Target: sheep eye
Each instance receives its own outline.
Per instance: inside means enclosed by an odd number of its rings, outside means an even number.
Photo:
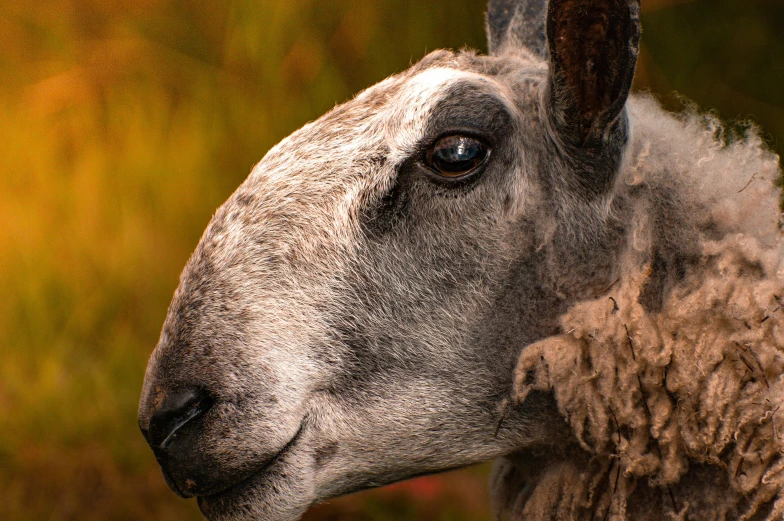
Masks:
[[[425,156],[425,164],[439,176],[450,179],[462,178],[475,170],[486,160],[490,151],[486,144],[473,137],[462,135],[451,135],[440,139],[428,150]]]

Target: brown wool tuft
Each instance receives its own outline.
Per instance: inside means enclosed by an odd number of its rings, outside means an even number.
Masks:
[[[535,343],[524,350],[516,370],[516,399],[521,403],[532,390],[553,392],[562,414],[573,431],[583,454],[563,454],[563,461],[541,463],[548,467],[525,492],[524,502],[518,496],[507,501],[515,519],[628,519],[628,499],[642,480],[666,496],[678,497],[679,482],[693,464],[709,464],[725,474],[735,501],[716,501],[711,520],[739,516],[740,520],[752,519],[764,506],[767,520],[780,519],[784,511],[784,410],[781,406],[784,388],[784,310],[781,305],[784,287],[775,250],[765,251],[754,238],[738,235],[705,244],[703,264],[670,294],[661,312],[648,314],[638,300],[650,270],[645,268],[624,278],[603,297],[577,305],[562,318],[564,334]],[[676,500],[669,505],[665,496],[662,510],[674,519],[688,519],[689,504]]]

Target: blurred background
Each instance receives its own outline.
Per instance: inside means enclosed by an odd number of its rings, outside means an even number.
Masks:
[[[441,47],[486,49],[483,27],[484,0],[64,0],[30,1],[0,0],[0,520],[199,520],[195,502],[177,499],[166,487],[136,424],[137,400],[146,360],[155,345],[178,275],[210,217],[272,144],[360,90]],[[748,120],[758,123],[771,147],[784,151],[784,2],[771,0],[644,0],[644,41],[636,88],[653,90],[670,109],[682,106],[674,91],[719,114],[732,126]],[[485,466],[421,479],[332,501],[309,512],[307,520],[490,520]]]

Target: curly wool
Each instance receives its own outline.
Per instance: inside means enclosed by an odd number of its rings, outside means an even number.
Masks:
[[[550,391],[591,464],[583,469],[564,460],[544,473],[515,519],[627,519],[627,499],[640,477],[677,498],[677,485],[692,463],[708,463],[724,471],[737,501],[716,503],[710,519],[752,518],[762,507],[773,503],[764,519],[780,519],[784,511],[784,409],[780,408],[784,394],[784,310],[781,305],[784,285],[777,266],[753,238],[739,236],[705,244],[705,268],[671,293],[661,313],[648,314],[638,300],[646,275],[644,271],[623,281],[604,297],[575,306],[561,321],[566,334],[531,344],[520,357],[516,375],[516,399],[521,402],[532,390]],[[690,505],[665,504],[665,510],[683,519]]]
[[[717,180],[711,188],[717,198],[705,218],[714,224],[712,240],[702,233],[700,259],[665,296],[662,307],[653,312],[640,302],[651,274],[651,243],[641,224],[631,233],[619,280],[598,299],[577,304],[561,318],[561,334],[525,347],[519,359],[515,377],[515,400],[520,404],[532,391],[551,393],[576,442],[561,447],[526,451],[497,462],[491,486],[499,512],[515,520],[559,520],[698,519],[779,520],[784,514],[784,346],[784,256],[778,230],[745,222],[742,216],[773,208],[776,196],[772,186],[755,187],[756,196],[734,189],[721,189]],[[764,150],[758,141],[742,143],[744,150]],[[743,173],[743,160],[734,165]],[[636,167],[642,163],[638,152]]]

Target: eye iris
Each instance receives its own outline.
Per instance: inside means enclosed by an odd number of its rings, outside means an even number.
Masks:
[[[438,141],[429,154],[429,166],[441,175],[447,177],[458,177],[476,168],[486,158],[488,151],[484,144],[479,140],[466,136],[448,136]]]

